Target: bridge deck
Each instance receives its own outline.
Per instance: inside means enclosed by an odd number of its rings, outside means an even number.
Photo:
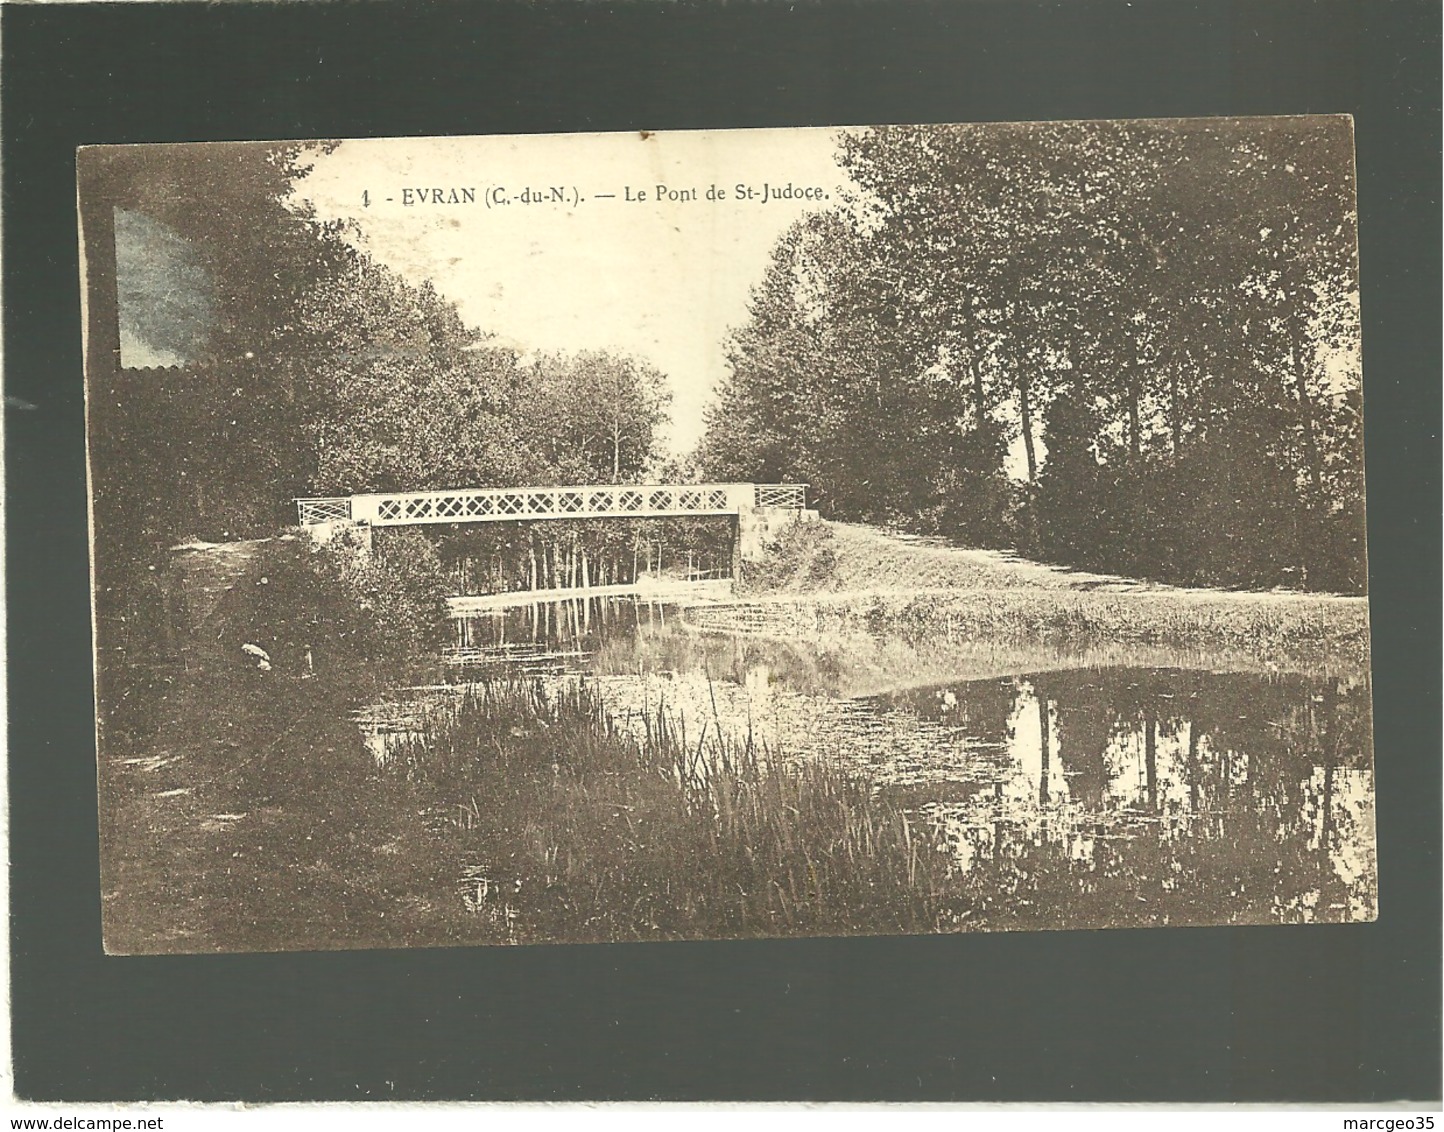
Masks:
[[[374,493],[342,497],[297,499],[298,513],[302,526],[347,520],[377,526],[561,519],[736,515],[758,506],[801,509],[805,506],[806,485],[732,483],[726,484],[656,485],[586,485],[510,488],[468,488],[408,493]]]

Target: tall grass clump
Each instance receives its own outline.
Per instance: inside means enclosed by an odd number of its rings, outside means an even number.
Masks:
[[[710,721],[693,735],[663,707],[623,728],[609,716],[595,692],[581,683],[548,690],[538,683],[500,682],[479,686],[450,716],[432,721],[424,734],[398,748],[392,767],[432,785],[446,801],[466,857],[489,871],[487,891],[506,901],[514,939],[584,941],[908,932],[944,929],[962,918],[949,899],[948,850],[910,825],[905,813],[838,769],[815,762],[792,762],[763,752],[753,740],[728,738]]]

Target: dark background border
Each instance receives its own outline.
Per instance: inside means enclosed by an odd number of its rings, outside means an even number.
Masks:
[[[748,5],[398,4],[7,6],[3,7],[5,376],[8,390],[7,460],[13,1044],[18,1095],[37,1100],[471,1098],[495,1099],[1302,1100],[1365,1101],[1440,1097],[1440,10],[1437,2],[1069,2]],[[893,939],[122,959],[100,953],[73,153],[78,143],[1278,113],[1352,112],[1358,135],[1382,917],[1377,924],[1310,928],[1195,929]]]

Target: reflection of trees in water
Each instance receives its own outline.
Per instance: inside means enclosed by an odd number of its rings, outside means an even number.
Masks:
[[[1000,748],[1006,745],[1010,720],[1015,708],[1017,693],[1013,680],[974,681],[945,688],[929,687],[908,690],[876,698],[877,704],[891,709],[904,708],[925,719],[943,722],[961,738],[979,748]]]
[[[1272,922],[1282,919],[1345,919],[1373,913],[1373,870],[1366,688],[1293,676],[1257,678],[1199,672],[1116,670],[1043,674],[1010,684],[994,681],[948,689],[961,715],[979,720],[997,715],[988,709],[1002,687],[1017,705],[1013,734],[995,723],[994,741],[1013,741],[1014,775],[1029,781],[973,792],[967,799],[930,808],[940,830],[954,845],[984,914],[1004,922],[1028,923],[1035,915],[1054,925],[1125,922]],[[1019,748],[1023,717],[1037,715],[1036,749]],[[1066,789],[1056,787],[1060,764]]]
[[[789,756],[831,758],[875,780],[880,790],[954,846],[960,871],[988,916],[1003,922],[1069,923],[1262,921],[1358,918],[1372,914],[1374,882],[1368,689],[1362,681],[1139,668],[1078,669],[909,689],[862,700],[839,699],[838,682],[857,658],[818,643],[690,632],[668,611],[616,602],[605,615],[511,614],[509,633],[571,655],[624,701],[637,682],[657,684],[648,690],[697,721],[717,715],[741,733],[753,728]]]
[[[851,661],[846,644],[698,632],[687,628],[677,607],[635,599],[594,598],[543,603],[457,619],[457,644],[465,648],[496,649],[515,644],[531,644],[577,660],[585,653],[585,664],[572,665],[600,675],[636,674],[640,671],[686,672],[756,688],[759,678],[803,695],[837,697]]]
[[[1109,776],[1105,761],[1105,751],[1117,725],[1111,703],[1106,699],[1071,694],[1054,682],[1043,681],[1036,686],[1040,701],[1054,703],[1058,721],[1058,757],[1063,763],[1072,798],[1089,811],[1103,807]]]

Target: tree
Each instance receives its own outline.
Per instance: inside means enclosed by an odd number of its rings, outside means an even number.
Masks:
[[[310,489],[319,494],[349,494],[366,491],[407,491],[475,485],[509,486],[543,476],[547,461],[532,446],[521,419],[524,375],[514,351],[491,345],[485,335],[464,325],[455,308],[428,285],[416,287],[360,255],[339,285],[315,289],[304,298],[297,315],[308,347],[287,358],[287,364],[307,372],[307,397],[302,412],[315,465]]]
[[[655,457],[659,426],[664,422],[670,397],[664,373],[644,361],[604,351],[592,351],[572,355],[540,355],[532,362],[523,393],[528,419],[536,435],[533,443],[553,464],[555,482],[636,482]]]
[[[284,515],[290,497],[305,492],[311,464],[296,403],[303,370],[284,363],[300,349],[295,313],[302,296],[343,272],[356,256],[336,231],[286,206],[292,182],[307,168],[306,151],[296,143],[91,148],[78,157],[79,198],[87,267],[87,371],[98,562],[146,561],[156,546],[190,534],[214,538],[268,529]],[[147,286],[144,246],[117,263],[117,217],[153,243],[160,240],[186,270],[170,282],[195,292],[183,354],[172,368],[147,372],[122,368],[120,290],[128,290],[127,327],[174,320],[164,288]]]
[[[780,237],[761,280],[750,295],[748,323],[733,331],[727,345],[729,373],[706,417],[708,426],[697,457],[706,474],[727,480],[814,480],[820,417],[833,403],[819,396],[832,361],[824,355],[819,296],[830,288],[818,257],[827,238],[842,234],[841,226],[831,218],[799,221]]]
[[[814,436],[819,487],[855,518],[881,513],[925,528],[944,514],[949,532],[982,543],[1009,525],[1010,493],[993,489],[1009,438],[1020,441],[1026,477],[1018,539],[1063,560],[1175,579],[1358,586],[1362,581],[1357,385],[1357,312],[1349,130],[1344,119],[873,128],[844,136],[838,159],[859,188],[851,207],[833,214],[829,249],[847,247],[847,269],[821,275],[823,291],[811,299],[817,346],[784,335],[804,320],[784,316],[797,235],[782,240],[748,330],[777,354],[761,366],[776,390],[736,361],[724,418],[747,417],[734,402],[745,394],[769,408],[760,424],[786,420],[786,430],[742,428],[795,461]],[[711,437],[714,464],[741,451],[720,426]],[[864,404],[901,428],[864,423],[855,407]],[[843,427],[864,429],[872,448],[833,435]],[[872,474],[863,483],[848,472],[865,458]],[[804,398],[798,359],[815,375]],[[795,406],[807,413],[801,425],[781,411]]]

